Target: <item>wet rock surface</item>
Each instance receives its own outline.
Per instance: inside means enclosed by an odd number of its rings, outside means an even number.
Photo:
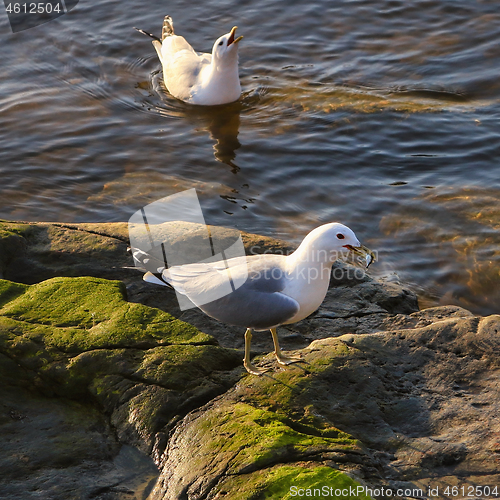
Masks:
[[[277,368],[272,355],[267,355],[261,365],[274,368],[272,372],[260,378],[246,377],[230,391],[184,419],[178,426],[162,458],[163,471],[152,498],[179,498],[182,490],[190,498],[223,498],[223,490],[233,499],[239,486],[234,486],[236,476],[245,487],[247,495],[241,498],[267,498],[263,492],[280,480],[276,467],[299,467],[275,498],[284,498],[292,485],[305,486],[315,483],[310,474],[305,480],[301,473],[332,464],[373,488],[386,488],[428,492],[429,487],[438,487],[443,494],[447,486],[464,485],[489,485],[492,492],[499,479],[499,379],[500,317],[477,318],[455,306],[443,315],[442,308],[415,313],[398,321],[406,323],[405,328],[370,334],[345,334],[339,337],[316,340],[300,352],[305,362],[286,369]],[[226,417],[235,415],[243,403],[254,411],[265,410],[273,414],[274,422],[284,422],[303,436],[323,437],[308,448],[300,448],[298,438],[289,444],[286,452],[274,444],[268,461],[262,466],[258,452],[254,452],[255,462],[233,470],[240,454],[253,444],[251,438],[252,424],[240,422],[247,430],[231,440],[232,454],[218,456],[228,467],[218,464],[210,470],[214,483],[208,481],[207,465],[214,460],[204,451],[195,470],[204,470],[205,484],[200,484],[200,477],[187,473],[180,457],[198,446],[207,447],[207,438],[215,445],[217,438],[201,431],[212,414],[222,412]],[[359,447],[343,448],[322,436],[327,425],[333,425],[342,432],[357,439]],[[333,474],[322,478],[322,484],[337,485]],[[276,430],[269,423],[268,440]],[[223,416],[218,415],[217,422],[224,421]]]
[[[480,317],[453,305],[419,311],[415,295],[398,284],[377,282],[340,262],[334,269],[331,288],[321,308],[303,322],[278,329],[284,350],[298,350],[304,361],[285,368],[275,364],[269,332],[255,332],[252,346],[257,365],[271,369],[262,377],[249,376],[242,368],[243,331],[214,321],[196,310],[179,311],[174,291],[143,282],[127,252],[127,224],[29,224],[0,222],[0,383],[2,394],[0,420],[1,463],[0,498],[6,498],[191,499],[229,498],[234,499],[287,498],[291,488],[354,487],[361,485],[386,488],[415,490],[460,485],[500,485],[499,362],[500,316]],[[243,241],[248,253],[285,252],[292,250],[275,239],[243,234]],[[183,239],[193,237],[198,228],[173,226],[169,229]],[[235,234],[228,230],[228,242]]]

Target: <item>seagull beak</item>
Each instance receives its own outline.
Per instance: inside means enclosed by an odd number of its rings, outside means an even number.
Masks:
[[[243,40],[243,36],[239,36],[239,37],[235,39],[235,33],[237,29],[237,26],[234,26],[231,31],[230,34],[227,45],[229,46],[234,43],[238,43],[242,38]]]
[[[363,245],[357,247],[350,245],[344,245],[344,247],[351,251],[356,255],[360,256],[365,259],[366,265],[367,269],[372,263],[376,261],[376,257],[374,252],[365,246]]]

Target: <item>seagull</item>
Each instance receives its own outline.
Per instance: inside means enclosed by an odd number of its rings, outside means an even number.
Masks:
[[[230,103],[238,100],[241,94],[241,89],[238,71],[238,43],[243,37],[235,37],[237,26],[233,27],[230,32],[222,36],[215,41],[211,54],[197,54],[185,38],[174,34],[173,20],[169,15],[164,18],[161,40],[156,36],[137,28],[133,28],[152,38],[152,43],[155,48],[163,68],[164,83],[167,89],[174,97],[190,104],[203,105],[217,105]]]
[[[250,374],[261,376],[266,371],[255,367],[250,360],[252,331],[270,330],[273,340],[277,362],[282,365],[300,362],[301,358],[287,357],[281,352],[276,327],[297,322],[307,317],[321,305],[327,293],[333,262],[350,251],[365,258],[367,268],[375,259],[374,253],[361,244],[352,230],[341,223],[329,223],[316,228],[305,237],[298,249],[288,256],[268,254],[238,257],[216,262],[203,262],[169,267],[159,267],[154,272],[148,271],[143,278],[147,282],[173,287],[177,292],[186,296],[200,309],[209,316],[227,324],[246,328],[244,366]],[[148,253],[138,249],[132,249],[134,260],[145,268],[152,267],[152,258]],[[239,284],[230,293],[226,293],[228,282]]]

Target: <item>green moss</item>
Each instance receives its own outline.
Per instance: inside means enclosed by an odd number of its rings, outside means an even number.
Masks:
[[[331,451],[348,451],[358,448],[356,440],[343,433],[337,437],[320,437],[295,430],[292,426],[293,422],[285,416],[269,411],[256,408],[245,403],[237,403],[231,406],[223,406],[212,411],[201,417],[199,425],[207,439],[204,445],[207,454],[235,454],[235,458],[231,462],[229,473],[240,473],[248,468],[257,469],[282,461],[284,457],[291,457],[327,449]]]
[[[4,221],[0,221],[0,239],[13,235],[25,236],[29,236],[32,232],[35,227],[29,224],[15,223]]]
[[[210,345],[201,346],[181,345],[171,345],[158,347],[148,350],[135,375],[152,383],[178,390],[186,389],[190,383],[204,378],[214,371],[232,369],[241,365],[241,353]]]
[[[302,424],[314,427],[319,436],[324,431],[329,433],[328,426],[324,422],[313,416],[313,412],[309,411],[307,415],[304,409],[310,402],[310,398],[307,394],[307,388],[313,378],[334,366],[342,365],[350,355],[349,349],[343,342],[335,341],[327,349],[315,350],[308,353],[306,369],[305,371],[300,367],[291,366],[274,372],[272,377],[262,377],[254,379],[254,383],[250,385],[245,395],[246,401],[256,407],[270,409],[284,415],[293,415],[296,421],[300,420]],[[270,353],[269,358],[274,356]]]
[[[68,394],[85,391],[90,384],[94,395],[105,398],[122,393],[113,388],[114,383],[123,381],[123,377],[134,379],[134,383],[144,383],[182,392],[207,383],[207,378],[213,371],[231,369],[241,364],[241,353],[210,345],[193,346],[189,345],[170,345],[145,350],[139,349],[98,349],[84,352],[72,358],[63,365],[51,364],[38,360],[37,368],[44,377],[57,381],[62,390]],[[28,363],[26,353],[28,346],[23,353],[23,364]],[[33,343],[32,352],[36,349],[36,344]]]
[[[227,400],[215,404],[184,429],[179,449],[185,444],[197,451],[183,472],[188,478],[196,471],[212,468],[216,462],[222,478],[213,492],[217,498],[230,498],[234,500],[288,499],[295,497],[290,493],[291,487],[302,488],[328,488],[328,496],[316,494],[316,498],[332,498],[349,497],[362,500],[368,498],[362,494],[335,495],[334,489],[355,488],[360,485],[344,473],[316,461],[321,456],[345,456],[362,453],[358,442],[350,436],[330,426],[322,434],[316,427],[305,424],[297,425],[296,421],[288,416],[255,407],[244,402]]]
[[[309,466],[283,465],[246,474],[230,477],[217,487],[217,493],[233,500],[290,500],[296,498],[312,498],[323,500],[341,499],[366,500],[370,498],[357,488],[362,485],[345,474],[332,468],[323,466]],[[341,490],[348,490],[349,495],[344,495]]]
[[[187,383],[198,384],[213,370],[235,367],[241,362],[234,352],[214,346],[215,340],[208,335],[160,310],[126,301],[124,285],[120,282],[88,277],[74,278],[54,278],[35,285],[21,285],[0,279],[0,351],[43,379],[51,391],[70,397],[88,396],[88,389],[95,379],[101,379],[109,375],[121,378],[134,376],[135,380],[172,387],[183,392]],[[105,398],[102,389],[98,394]]]
[[[341,431],[316,414],[306,395],[311,379],[325,370],[325,366],[315,362],[327,356],[334,363],[344,363],[349,351],[342,342],[330,346],[327,352],[311,352],[308,357],[307,372],[292,368],[275,372],[272,377],[247,377],[230,400],[212,408],[199,417],[184,439],[192,444],[199,457],[192,464],[193,470],[202,470],[209,463],[223,459],[225,480],[220,483],[219,491],[228,498],[246,500],[289,498],[288,494],[292,485],[313,487],[318,484],[337,488],[345,484],[358,485],[351,478],[328,467],[282,467],[283,463],[301,463],[311,457],[326,455],[362,454],[362,448],[359,442],[346,433]]]
[[[99,348],[143,346],[152,346],[160,344],[215,344],[214,338],[200,332],[196,328],[177,319],[161,310],[134,303],[127,302],[125,298],[125,287],[121,282],[89,277],[78,278],[54,278],[35,285],[25,287],[23,292],[22,285],[16,287],[1,281],[0,297],[13,297],[9,302],[3,301],[3,306],[0,310],[0,317],[7,318],[16,322],[10,324],[9,330],[64,352],[78,352]]]
[[[11,282],[7,280],[0,280],[0,307],[1,307],[11,301],[25,293],[28,287],[27,285],[20,284]]]

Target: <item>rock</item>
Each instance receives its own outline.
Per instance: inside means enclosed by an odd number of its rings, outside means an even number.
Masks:
[[[409,487],[427,492],[430,487],[443,489],[459,478],[468,478],[461,483],[498,485],[499,473],[500,400],[498,351],[500,347],[500,315],[481,319],[468,314],[443,318],[440,308],[410,315],[409,322],[427,322],[426,326],[369,334],[351,334],[317,340],[301,351],[305,363],[278,370],[272,355],[265,356],[263,366],[273,366],[271,374],[260,377],[248,376],[228,392],[188,415],[179,423],[160,460],[162,472],[152,494],[152,499],[257,498],[271,491],[279,498],[285,498],[291,487],[324,484],[334,487],[347,475],[358,485],[369,485],[373,488]],[[190,454],[193,458],[187,463],[182,457]],[[323,475],[320,482],[314,474]],[[243,484],[244,494],[238,494]]]
[[[206,498],[252,498],[265,490],[276,498],[285,498],[292,485],[303,487],[326,484],[334,488],[350,486],[356,487],[360,484],[340,471],[321,464],[322,460],[330,458],[342,462],[348,462],[351,456],[359,458],[364,454],[353,438],[333,428],[319,429],[310,424],[296,422],[284,414],[268,409],[269,405],[265,403],[260,409],[242,399],[240,391],[231,391],[231,398],[217,398],[206,406],[193,412],[178,425],[169,442],[163,461],[163,472],[151,495],[151,499]],[[361,494],[353,498],[365,498]]]
[[[416,490],[462,484],[499,484],[499,376],[500,316],[477,317],[455,305],[419,311],[415,295],[396,283],[379,283],[354,267],[340,263],[334,267],[332,286],[319,310],[302,322],[279,329],[284,349],[299,349],[305,362],[284,368],[275,364],[269,332],[256,333],[253,344],[258,364],[272,369],[262,377],[249,376],[242,368],[243,331],[217,323],[195,309],[180,312],[173,291],[144,283],[127,252],[126,224],[89,224],[81,225],[0,223],[0,324],[0,386],[4,399],[0,419],[1,463],[0,496],[7,499],[30,498],[145,498],[152,487],[150,499],[284,498],[292,492],[323,487],[354,489],[353,497],[377,496],[364,488],[394,488],[393,498],[405,497],[404,489]],[[292,249],[274,239],[242,234],[247,253],[288,252]],[[200,227],[170,225],[170,230],[185,241],[200,234]],[[161,471],[158,482],[143,459],[149,454]],[[223,244],[234,240],[234,231],[213,229]]]
[[[165,432],[171,423],[225,391],[237,380],[237,375],[217,372],[241,365],[241,354],[216,346],[213,338],[159,310],[125,301],[125,288],[121,282],[89,277],[67,278],[51,278],[36,285],[23,285],[0,279],[0,350],[4,369],[0,374],[0,387],[4,388],[4,407],[2,411],[4,464],[11,473],[1,475],[0,494],[1,498],[19,498],[19,486],[24,481],[27,494],[32,490],[54,499],[85,498],[119,498],[115,484],[137,483],[132,491],[138,494],[153,477],[150,465],[136,449],[149,455],[159,432]],[[13,431],[11,419],[18,419],[30,432],[23,432],[16,445],[11,436],[23,431]],[[139,464],[134,468],[125,466],[131,460]],[[35,469],[38,475],[25,479]],[[135,446],[129,452],[123,445]]]
[[[80,226],[57,224],[43,224],[39,223],[19,224],[0,222],[0,235],[13,232],[19,241],[14,249],[9,245],[9,241],[1,238],[0,271],[5,279],[29,284],[33,284],[57,276],[87,276],[104,277],[108,279],[120,279],[124,274],[122,267],[131,264],[126,252],[127,242],[127,224],[84,224]]]
[[[41,498],[61,500],[71,498],[121,498],[142,499],[142,493],[149,490],[157,477],[157,470],[147,457],[135,448],[121,445],[114,435],[107,418],[95,406],[59,398],[49,398],[19,387],[0,387],[0,444],[2,451],[0,462],[1,477],[0,482],[0,495],[2,499],[30,499]]]
[[[30,231],[30,227],[28,225],[16,224],[2,224],[0,221],[0,279],[3,278],[4,269],[15,259],[17,255],[24,254],[27,245],[26,240],[23,236],[23,233],[27,235]]]

